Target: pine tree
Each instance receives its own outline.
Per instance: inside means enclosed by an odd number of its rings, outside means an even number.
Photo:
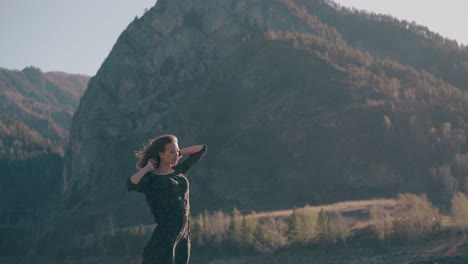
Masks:
[[[453,196],[451,203],[451,209],[452,217],[457,227],[462,230],[464,238],[465,236],[466,230],[468,227],[468,198],[464,193],[458,192]]]
[[[306,207],[298,209],[294,208],[291,216],[288,223],[288,237],[290,242],[294,242],[307,243],[316,237],[316,230],[317,214],[310,206],[306,206]]]
[[[289,219],[288,226],[288,238],[290,242],[295,242],[299,241],[299,229],[301,225],[301,219],[298,213],[298,212],[297,208],[294,208],[292,214]]]
[[[205,232],[206,232],[204,224],[204,219],[202,214],[200,212],[194,221],[193,220],[192,227],[193,225],[191,233],[192,235],[192,239],[194,242],[194,244],[200,247],[203,247],[205,243],[204,240]]]
[[[318,236],[321,241],[326,242],[335,242],[335,237],[334,237],[329,214],[322,209],[324,208],[322,208],[319,213],[317,219],[317,223],[316,227]]]
[[[351,234],[350,227],[349,229],[348,223],[345,217],[343,217],[341,213],[337,211],[333,213],[332,224],[333,222],[332,229],[333,231],[334,229],[334,233],[333,237],[341,239],[345,248],[347,248],[347,240],[346,240]]]
[[[206,208],[203,214],[203,223],[204,231],[202,234],[204,244],[208,244],[212,242],[213,231],[212,230],[211,221],[210,216]]]
[[[390,215],[390,213],[385,210],[382,205],[373,205],[370,209],[370,215],[372,223],[372,228],[379,240],[383,241],[387,241],[387,244],[390,236],[393,232],[393,223],[392,218]]]
[[[258,233],[256,233],[258,226],[259,221],[256,212],[253,212],[248,215],[244,216],[242,220],[242,240],[244,244],[248,246],[252,246],[257,238]]]
[[[238,209],[234,208],[231,214],[231,221],[228,230],[228,240],[239,250],[242,246],[242,216]]]

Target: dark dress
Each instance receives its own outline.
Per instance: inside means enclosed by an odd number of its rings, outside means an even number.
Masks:
[[[152,236],[145,246],[142,254],[143,264],[185,264],[189,262],[190,252],[190,247],[189,212],[190,208],[189,199],[189,182],[187,179],[187,175],[190,169],[196,162],[202,158],[207,149],[207,145],[203,145],[202,150],[189,156],[189,157],[175,166],[173,173],[162,175],[157,175],[149,172],[144,175],[138,184],[133,184],[130,180],[130,176],[127,180],[127,189],[130,191],[134,190],[145,194],[146,200],[151,210],[157,225],[153,232]]]

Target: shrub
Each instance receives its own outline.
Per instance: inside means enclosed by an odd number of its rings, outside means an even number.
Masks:
[[[409,241],[423,238],[440,228],[440,224],[441,222],[438,209],[434,207],[424,194],[418,196],[414,194],[406,193],[404,194],[399,194],[397,204],[395,208],[394,223],[394,229],[396,235]]]
[[[308,206],[298,209],[297,208],[293,209],[293,213],[289,219],[289,230],[288,235],[290,242],[297,242],[305,244],[316,238],[317,236],[316,224],[317,224],[318,213],[311,208],[313,207]]]
[[[258,217],[256,213],[252,211],[252,213],[243,217],[242,222],[242,239],[243,243],[247,246],[253,246],[256,239],[257,233],[256,233],[259,223]]]
[[[386,240],[387,241],[394,231],[393,223],[393,219],[389,212],[381,205],[372,205],[370,209],[370,216],[372,224],[371,227],[378,239],[382,241]]]
[[[332,230],[335,231],[331,234],[336,238],[332,239],[335,240],[340,239],[343,243],[344,246],[347,247],[347,241],[346,243],[347,238],[351,235],[351,231],[347,220],[340,212],[337,211],[332,214],[331,215],[331,220]]]
[[[467,229],[468,227],[468,200],[467,196],[463,193],[457,192],[453,197],[451,203],[451,214],[457,228],[462,229],[463,233],[465,233],[465,229]]]
[[[287,243],[287,238],[286,234],[287,230],[287,223],[282,219],[277,219],[268,217],[263,219],[259,222],[257,233],[258,234],[257,241],[255,245],[256,250],[260,252],[272,252],[286,245]]]
[[[332,242],[332,243],[336,242],[336,237],[334,234],[335,231],[333,229],[334,227],[331,222],[331,218],[329,213],[328,213],[322,208],[319,212],[317,218],[316,230],[318,237],[321,242]]]

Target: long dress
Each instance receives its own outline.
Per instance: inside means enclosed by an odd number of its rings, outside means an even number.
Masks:
[[[157,225],[153,232],[152,236],[145,246],[142,253],[143,264],[188,264],[190,256],[190,228],[189,217],[190,213],[189,192],[189,183],[187,175],[191,167],[202,158],[207,149],[207,145],[203,145],[203,148],[199,152],[192,154],[186,159],[174,167],[174,172],[164,175],[160,175],[149,172],[144,175],[138,184],[133,184],[130,180],[130,176],[127,180],[127,187],[128,191],[135,191],[143,193],[154,217],[154,219]]]

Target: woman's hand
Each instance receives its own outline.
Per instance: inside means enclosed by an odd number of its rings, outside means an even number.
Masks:
[[[130,182],[135,185],[139,183],[146,173],[151,172],[155,170],[157,166],[157,161],[153,159],[149,159],[146,165],[131,176],[130,177]]]
[[[149,171],[153,171],[155,170],[157,165],[157,161],[154,159],[149,159],[146,166],[145,167],[146,170]]]

